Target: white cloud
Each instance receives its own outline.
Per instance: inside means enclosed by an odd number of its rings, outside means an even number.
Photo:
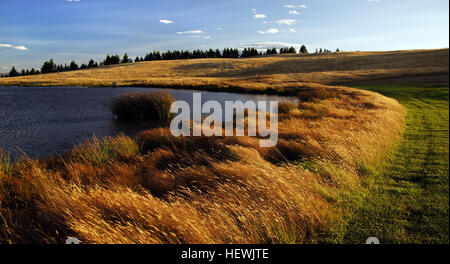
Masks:
[[[382,0],[368,0],[368,2],[380,2]]]
[[[10,44],[0,44],[0,48],[10,48],[18,50],[20,50],[25,51],[23,50],[27,50],[29,49],[24,46],[14,46]]]
[[[289,31],[293,33],[297,32],[296,31],[295,29],[291,28]]]
[[[258,31],[259,34],[274,34],[279,33],[279,30],[275,28],[271,28],[266,31]]]
[[[255,14],[254,17],[256,19],[262,19],[268,17],[264,14]]]
[[[307,7],[307,6],[303,4],[301,5],[284,5],[285,8],[292,9],[306,9]]]
[[[82,0],[67,0],[67,2],[80,2]]]
[[[26,50],[28,49],[24,46],[16,46],[12,48],[15,48],[13,49],[22,50]]]
[[[164,24],[172,24],[173,22],[173,21],[165,19],[163,19],[158,21],[161,23]]]
[[[301,13],[296,10],[290,10],[289,13],[291,15],[300,15]]]
[[[209,39],[212,37],[210,36],[203,36],[195,35],[190,37],[194,38]]]
[[[281,42],[257,42],[255,43],[247,43],[241,44],[241,47],[254,47],[257,49],[258,49],[262,50],[270,48],[281,48],[290,47],[292,46],[297,48],[301,46],[301,44],[296,44]]]
[[[177,34],[202,34],[205,32],[201,30],[191,30],[189,31],[177,32]]]
[[[288,25],[289,25],[289,26],[294,24],[298,21],[291,19],[282,19],[275,22],[279,24],[280,25],[284,25],[282,24]]]

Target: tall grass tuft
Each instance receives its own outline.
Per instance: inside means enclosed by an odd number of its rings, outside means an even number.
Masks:
[[[12,171],[14,167],[12,162],[10,156],[2,150],[0,150],[0,179],[2,175],[9,175]]]
[[[306,89],[297,94],[300,101],[301,102],[317,102],[323,100],[329,99],[335,97],[336,97],[336,93],[327,89],[322,87],[317,87],[319,88],[312,88]]]
[[[96,165],[109,163],[110,161],[121,160],[128,160],[140,154],[140,148],[136,141],[124,135],[116,137],[108,137],[102,140],[100,140],[95,137],[93,139],[85,141],[76,146],[68,155],[70,161]]]
[[[143,94],[143,93],[128,94],[113,98],[110,103],[109,107],[112,113],[120,120],[167,120],[171,118],[170,108],[174,100],[173,96],[166,92],[158,92],[156,93]]]
[[[287,101],[282,101],[284,102],[280,102],[278,106],[278,113],[281,114],[288,114],[292,111],[296,109],[297,109],[297,105],[294,103]]]

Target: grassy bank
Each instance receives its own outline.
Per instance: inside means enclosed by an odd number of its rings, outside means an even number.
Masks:
[[[345,195],[339,207],[347,212],[345,219],[346,226],[337,226],[331,233],[327,233],[325,241],[343,242],[360,243],[368,237],[374,236],[380,239],[382,243],[449,243],[449,92],[448,86],[438,86],[430,87],[407,85],[378,85],[374,86],[364,86],[360,88],[378,92],[396,99],[407,108],[406,130],[402,139],[396,149],[389,154],[382,166],[370,168],[362,179],[363,187],[354,192]]]
[[[155,129],[143,132],[136,138],[120,137],[84,143],[64,155],[42,161],[24,159],[13,164],[6,158],[0,158],[0,243],[61,243],[69,236],[74,236],[86,243],[314,243],[317,232],[327,226],[327,215],[334,206],[335,197],[360,185],[360,164],[376,164],[394,144],[402,129],[403,109],[396,101],[374,93],[341,87],[334,87],[334,93],[309,94],[315,100],[303,100],[297,107],[289,106],[279,117],[279,141],[276,147],[265,149],[259,147],[259,139],[250,137],[173,137],[168,128]]]

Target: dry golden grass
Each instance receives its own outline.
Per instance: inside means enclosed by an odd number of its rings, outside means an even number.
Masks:
[[[372,164],[378,162],[400,134],[402,128],[404,110],[396,101],[376,94],[342,87],[333,87],[336,97],[302,103],[288,113],[280,115],[280,142],[272,149],[260,149],[257,138],[243,137],[190,137],[174,138],[168,129],[157,129],[144,132],[135,140],[125,137],[107,139],[103,142],[84,143],[66,155],[42,162],[25,160],[12,167],[3,158],[0,173],[1,202],[0,213],[0,242],[5,243],[60,243],[68,236],[75,236],[85,243],[291,243],[314,242],[316,231],[327,224],[327,213],[337,193],[359,185],[358,165],[362,163]]]
[[[285,105],[279,116],[279,145],[269,149],[259,148],[259,139],[248,137],[188,137],[174,138],[167,128],[144,131],[135,139],[121,137],[84,143],[65,155],[40,161],[22,159],[13,165],[5,155],[0,155],[0,243],[61,243],[69,236],[76,236],[84,243],[298,243],[315,242],[318,236],[317,232],[334,220],[338,221],[345,213],[333,207],[340,193],[359,187],[366,168],[380,162],[386,153],[396,142],[404,126],[404,110],[398,102],[375,93],[330,85],[334,84],[397,77],[442,75],[448,73],[448,49],[431,51],[368,52],[312,55],[288,55],[249,59],[220,59],[147,62],[56,74],[0,79],[0,85],[65,85],[110,86],[114,81],[119,85],[169,87],[187,87],[255,92],[300,93],[301,101],[297,106]]]
[[[313,54],[281,55],[265,57],[238,59],[205,59],[144,62],[121,65],[108,66],[102,68],[60,73],[0,79],[0,85],[47,86],[111,86],[115,84],[119,86],[169,87],[191,88],[214,90],[221,90],[253,92],[265,92],[268,88],[282,93],[295,94],[303,87],[308,87],[312,84],[338,84],[368,80],[410,76],[422,76],[442,74],[448,73],[448,49],[437,50],[398,51],[386,52],[356,52]]]

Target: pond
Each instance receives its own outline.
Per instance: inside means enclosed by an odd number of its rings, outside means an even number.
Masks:
[[[192,94],[200,91],[177,89],[136,88],[90,88],[68,87],[0,87],[0,148],[9,153],[13,157],[24,155],[34,158],[42,158],[54,154],[58,154],[71,149],[77,143],[95,136],[99,138],[118,135],[122,133],[131,136],[136,135],[139,131],[156,127],[155,123],[131,122],[123,123],[116,121],[106,105],[112,97],[128,93],[166,91],[173,95],[178,100],[183,100],[192,105]],[[292,98],[273,95],[242,94],[218,92],[201,92],[203,102],[210,100],[218,100],[222,105],[226,101],[233,101],[240,100],[244,102],[248,100],[262,101],[287,100],[293,100]]]

